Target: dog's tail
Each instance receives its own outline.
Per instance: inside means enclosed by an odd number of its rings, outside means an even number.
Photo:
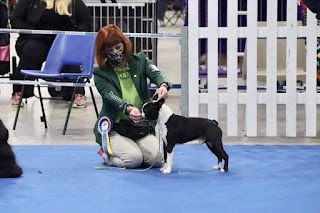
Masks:
[[[211,120],[217,124],[215,125],[219,125],[219,124],[215,119]]]

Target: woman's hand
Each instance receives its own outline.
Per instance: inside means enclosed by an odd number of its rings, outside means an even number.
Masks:
[[[140,122],[142,118],[142,116],[141,111],[137,108],[133,106],[130,106],[130,107],[127,111],[129,115],[129,118],[135,122],[136,123]]]
[[[160,100],[162,98],[167,99],[168,97],[168,91],[169,89],[167,84],[163,83],[158,90],[158,100]]]

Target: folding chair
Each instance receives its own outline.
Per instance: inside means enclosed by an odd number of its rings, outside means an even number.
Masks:
[[[90,80],[92,77],[94,62],[94,50],[96,35],[70,35],[58,34],[55,39],[50,49],[47,57],[46,62],[42,70],[21,70],[21,73],[25,75],[25,80],[28,76],[34,78],[38,81],[39,78],[46,79],[67,79],[75,81],[77,84],[81,80],[90,83]],[[61,69],[64,65],[79,65],[81,68],[81,73],[60,73]],[[43,105],[43,101],[39,84],[37,84],[38,90],[41,107],[42,111],[41,122],[44,122],[46,129],[47,127],[47,122],[45,113]],[[76,87],[74,87],[73,94],[69,106],[68,113],[66,118],[64,127],[63,132],[63,136],[65,134],[74,100],[75,92]],[[23,95],[24,91],[24,84],[22,87],[22,94],[17,109],[14,123],[13,130],[15,130],[18,118]],[[89,87],[95,110],[97,116],[98,118],[98,112],[93,92],[91,87]]]
[[[168,17],[166,14],[164,17],[165,20],[164,20],[161,26],[166,26],[170,23],[171,25],[175,25],[178,21],[180,19],[184,21],[185,17],[184,12],[185,14],[185,7],[186,5],[185,0],[168,0],[167,11],[174,12],[169,14],[172,15]]]

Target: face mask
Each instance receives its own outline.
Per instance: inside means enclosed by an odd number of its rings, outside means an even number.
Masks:
[[[109,57],[107,61],[110,65],[115,66],[120,66],[122,61],[122,56],[117,59],[111,59]]]
[[[107,62],[112,65],[115,66],[119,66],[121,64],[123,57],[124,46],[123,43],[119,43],[119,44],[113,47],[108,50],[106,50],[107,56]]]

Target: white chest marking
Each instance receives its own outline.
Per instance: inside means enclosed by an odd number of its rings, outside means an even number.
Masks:
[[[173,116],[173,111],[167,106],[164,104],[163,104],[159,112],[159,117],[158,115],[157,123],[159,127],[159,132],[160,136],[165,144],[167,144],[167,136],[168,130],[166,125],[165,124],[171,116],[172,114]]]

